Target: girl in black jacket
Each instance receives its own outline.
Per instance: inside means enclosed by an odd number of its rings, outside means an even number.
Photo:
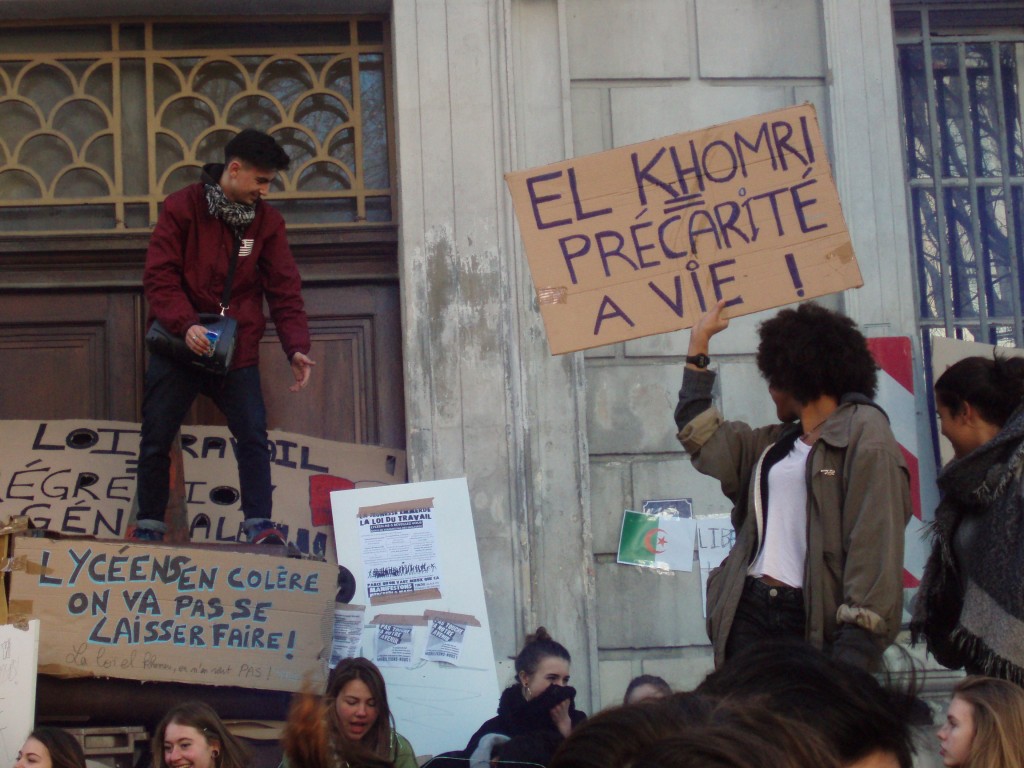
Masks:
[[[501,734],[510,738],[536,732],[554,732],[565,738],[577,724],[586,719],[586,715],[574,707],[575,690],[569,684],[571,658],[565,647],[552,639],[544,627],[539,627],[533,635],[528,636],[525,644],[515,660],[516,682],[504,690],[500,698],[497,716],[485,722],[472,737],[462,755],[471,759],[483,737],[488,734]]]

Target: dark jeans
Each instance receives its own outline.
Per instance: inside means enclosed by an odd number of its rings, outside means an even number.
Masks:
[[[770,639],[787,638],[804,639],[806,620],[802,589],[784,586],[771,586],[753,577],[747,577],[726,645],[725,656],[727,660],[744,649]]]
[[[209,396],[225,416],[234,439],[239,478],[242,511],[246,519],[271,517],[272,491],[266,415],[257,365],[230,371],[226,376],[210,374],[177,363],[159,354],[152,354],[146,371],[138,470],[137,492],[139,507],[138,520],[163,521],[169,495],[169,450],[189,408],[200,393]]]

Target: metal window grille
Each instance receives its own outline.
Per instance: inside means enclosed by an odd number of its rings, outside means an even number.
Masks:
[[[930,338],[940,336],[1005,346],[1024,346],[1022,315],[1024,204],[1024,151],[1020,96],[1024,79],[1024,8],[1021,3],[897,3],[894,15],[905,139],[906,172],[911,231],[916,253],[918,323],[926,355],[930,359]]]
[[[169,193],[197,180],[203,163],[223,161],[223,147],[239,128],[252,127],[273,134],[291,155],[291,169],[279,174],[271,190],[273,203],[285,216],[290,228],[347,228],[394,223],[388,28],[383,18],[348,17],[315,20],[266,19],[143,21],[0,27],[0,235],[101,234],[148,231],[155,223],[160,202]]]

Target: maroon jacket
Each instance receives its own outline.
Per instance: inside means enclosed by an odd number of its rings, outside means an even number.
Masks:
[[[149,304],[149,322],[157,318],[169,332],[183,336],[189,327],[198,323],[198,312],[218,312],[234,244],[232,229],[223,222],[209,214],[203,184],[198,182],[167,197],[148,247],[143,282],[145,294]],[[232,369],[258,364],[259,343],[265,331],[263,300],[265,295],[281,343],[289,361],[295,352],[308,353],[310,348],[308,325],[301,293],[301,279],[287,241],[283,217],[273,207],[262,201],[257,204],[255,218],[244,233],[244,238],[254,240],[251,253],[238,259],[227,315],[235,318],[239,326]]]

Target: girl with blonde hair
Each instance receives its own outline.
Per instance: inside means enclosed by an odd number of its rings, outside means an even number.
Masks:
[[[1024,689],[1002,679],[971,675],[955,686],[945,722],[939,730],[937,736],[941,745],[940,755],[946,768],[1024,768]]]

